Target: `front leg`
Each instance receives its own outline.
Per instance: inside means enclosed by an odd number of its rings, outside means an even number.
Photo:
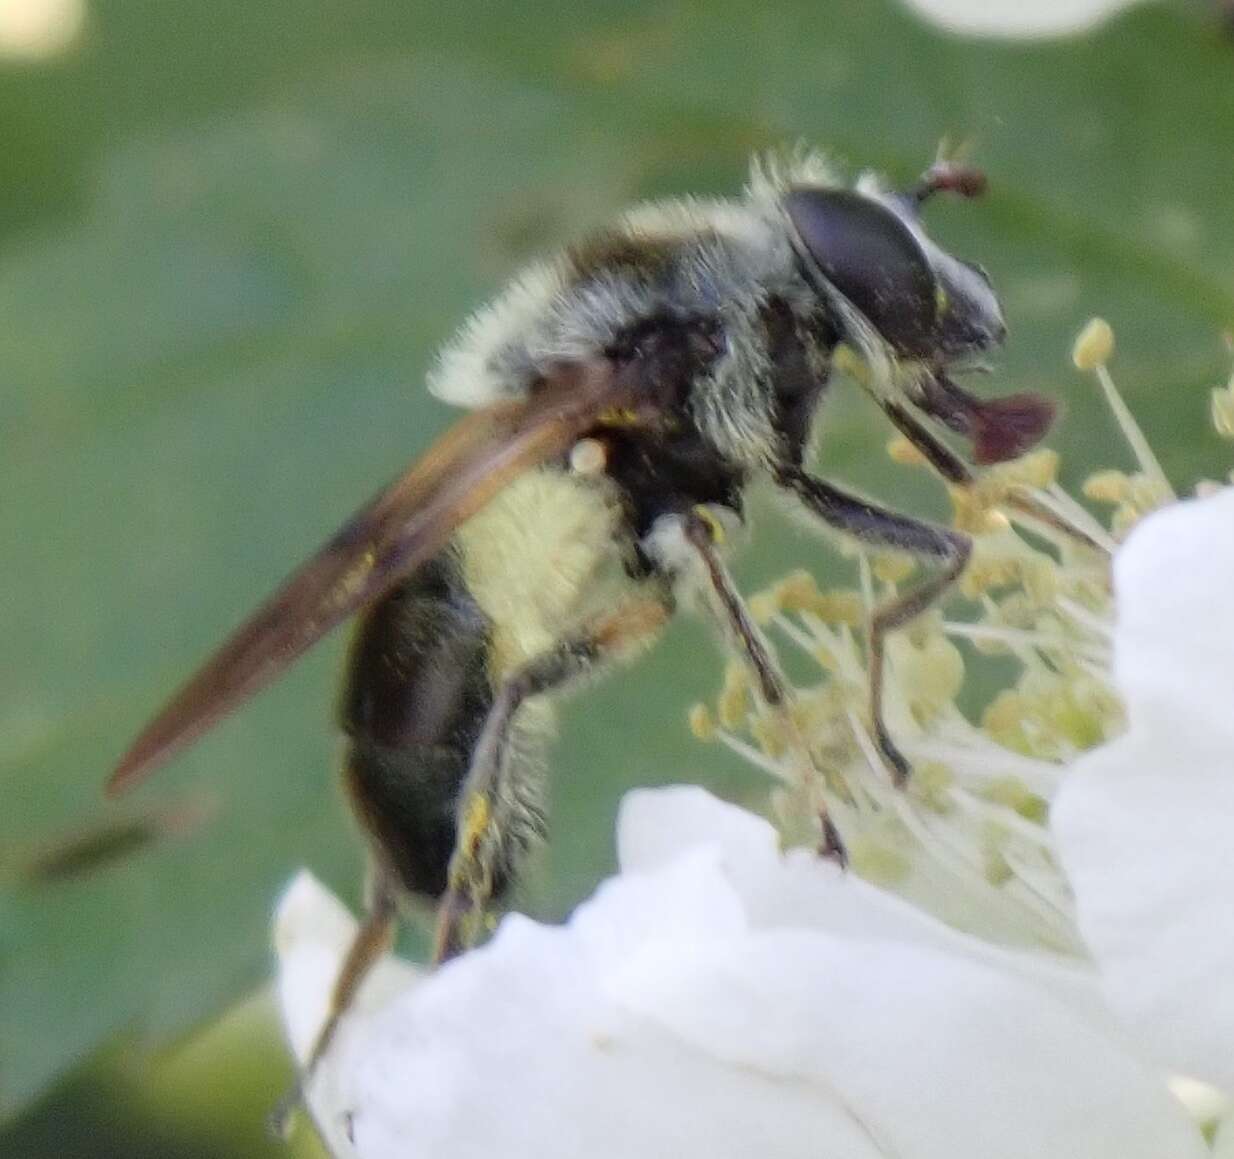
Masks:
[[[910,622],[936,602],[962,573],[972,553],[972,541],[964,534],[892,512],[846,492],[808,474],[800,466],[784,465],[777,467],[773,476],[778,485],[794,494],[811,513],[830,526],[871,546],[897,549],[940,563],[940,570],[909,591],[876,608],[871,615],[868,640],[869,698],[872,731],[877,745],[891,769],[896,783],[902,786],[910,774],[910,765],[888,734],[883,715],[883,698],[886,633]]]
[[[499,879],[509,877],[525,848],[543,825],[537,810],[530,807],[525,778],[532,775],[511,736],[518,712],[528,698],[574,683],[599,666],[647,643],[657,635],[668,619],[670,609],[660,600],[649,598],[633,602],[592,624],[512,673],[501,685],[472,754],[470,768],[459,795],[457,841],[449,866],[447,888],[439,904],[433,962],[440,963],[458,955],[479,940],[483,933],[487,907]]]
[[[955,486],[965,488],[973,486],[975,479],[973,473],[961,459],[903,406],[894,402],[887,402],[883,408],[892,423],[927,460],[944,479]],[[1062,516],[1039,503],[1032,495],[1012,489],[999,500],[999,504],[1066,536],[1085,547],[1105,554],[1108,550],[1089,534]]]
[[[808,745],[792,715],[791,690],[774,654],[758,629],[715,547],[722,535],[721,526],[705,507],[697,507],[683,518],[683,538],[701,562],[708,586],[714,599],[714,610],[734,648],[745,661],[754,675],[759,698],[767,712],[774,718],[802,772],[810,776],[817,772]],[[847,854],[841,837],[824,804],[820,804],[819,818],[822,831],[821,852],[845,865]]]

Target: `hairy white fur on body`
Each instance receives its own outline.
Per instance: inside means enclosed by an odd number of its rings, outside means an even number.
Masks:
[[[610,235],[636,242],[682,242],[668,277],[651,281],[620,269],[579,278],[568,253],[526,268],[500,296],[474,314],[442,352],[429,378],[430,390],[445,401],[472,409],[526,393],[534,379],[557,362],[597,356],[639,321],[655,316],[718,316],[727,346],[690,398],[696,423],[721,453],[754,468],[768,461],[774,442],[768,380],[771,369],[758,311],[773,296],[806,314],[817,302],[818,290],[805,280],[794,245],[793,232],[779,201],[790,185],[836,185],[835,177],[820,155],[802,151],[789,157],[756,159],[745,195],[733,200],[686,198],[638,205],[616,220]],[[838,292],[833,305],[856,337],[855,344],[871,364],[875,382],[891,381],[890,363],[884,342]]]

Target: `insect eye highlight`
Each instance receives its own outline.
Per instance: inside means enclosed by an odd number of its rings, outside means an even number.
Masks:
[[[931,352],[938,313],[939,289],[931,263],[912,231],[890,208],[851,190],[798,187],[787,192],[782,203],[805,253],[826,280],[851,301],[900,355],[925,356]]]

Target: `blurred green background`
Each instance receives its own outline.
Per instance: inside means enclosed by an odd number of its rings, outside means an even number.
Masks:
[[[1226,459],[1206,425],[1207,389],[1228,373],[1221,332],[1234,321],[1234,42],[1212,3],[1144,5],[1083,38],[1027,45],[953,39],[886,0],[463,2],[236,0],[0,0],[0,51],[10,19],[49,8],[83,20],[41,53],[0,58],[0,750],[0,1155],[187,1158],[285,1154],[263,1137],[262,1116],[288,1079],[269,1006],[255,993],[268,972],[268,914],[282,884],[305,863],[354,904],[363,860],[335,788],[332,704],[341,643],[337,638],[132,800],[105,806],[100,781],[139,723],[246,609],[451,418],[420,386],[433,346],[528,256],[576,235],[641,196],[736,191],[751,150],[808,139],[848,163],[911,179],[931,158],[940,137],[972,138],[992,185],[985,202],[930,209],[935,234],[988,267],[1002,291],[1013,334],[994,383],[1061,395],[1067,412],[1057,435],[1072,483],[1093,466],[1127,463],[1093,389],[1066,362],[1071,336],[1092,312],[1109,316],[1120,338],[1115,374],[1178,482],[1217,472]],[[704,632],[682,624],[654,656],[568,706],[555,762],[554,841],[528,882],[526,906],[560,917],[611,864],[614,804],[630,785],[695,778],[730,796],[759,800],[763,786],[735,761],[690,740],[683,709],[712,690],[720,667]],[[943,514],[943,495],[884,460],[886,429],[848,389],[829,408],[824,469],[916,510]],[[737,570],[749,586],[800,563],[834,567],[827,549],[765,518]],[[29,872],[68,833],[90,872]]]

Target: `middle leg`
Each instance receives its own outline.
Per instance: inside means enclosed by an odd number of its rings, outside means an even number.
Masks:
[[[722,534],[716,521],[704,508],[695,508],[683,518],[683,536],[703,566],[708,587],[715,601],[715,611],[733,645],[754,675],[760,701],[777,724],[803,774],[812,775],[816,770],[808,745],[792,715],[791,690],[772,650],[759,631],[715,547]],[[843,864],[847,863],[847,854],[841,837],[824,804],[820,804],[819,819],[822,831],[821,853]]]

